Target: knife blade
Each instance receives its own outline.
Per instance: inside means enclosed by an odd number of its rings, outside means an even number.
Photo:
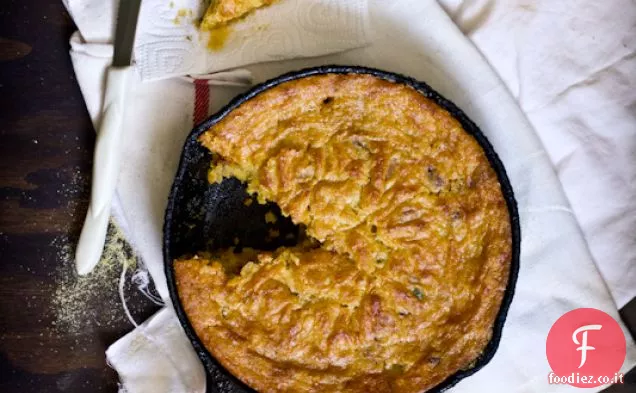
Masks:
[[[92,185],[90,203],[75,254],[77,274],[84,275],[90,273],[99,261],[103,251],[111,207],[111,203],[115,192],[121,161],[121,140],[124,128],[123,121],[129,85],[128,81],[132,68],[132,55],[141,0],[120,0],[115,35],[113,61],[107,75],[101,123],[98,130],[94,156]]]
[[[125,67],[131,65],[132,55],[141,0],[121,0],[119,5],[118,18],[116,26],[113,61],[112,67]]]

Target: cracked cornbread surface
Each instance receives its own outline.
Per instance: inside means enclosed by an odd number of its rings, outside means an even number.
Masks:
[[[420,393],[436,385],[460,369],[470,367],[488,344],[507,284],[512,253],[510,217],[498,180],[481,147],[448,112],[410,87],[367,75],[328,74],[282,83],[243,103],[200,137],[200,142],[215,155],[208,179],[214,183],[231,176],[239,177],[261,202],[274,201],[297,224],[303,224],[314,242],[268,252],[255,252],[243,258],[242,269],[233,259],[231,270],[224,255],[175,260],[175,272],[180,299],[194,329],[208,350],[234,375],[261,393],[287,392]]]

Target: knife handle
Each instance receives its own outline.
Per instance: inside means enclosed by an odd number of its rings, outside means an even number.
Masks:
[[[107,77],[102,119],[97,136],[94,156],[91,201],[93,209],[96,214],[109,205],[116,188],[121,160],[121,139],[123,128],[124,111],[129,84],[128,80],[132,67],[110,67]]]
[[[111,67],[108,72],[104,99],[102,120],[98,131],[94,156],[91,200],[76,252],[76,266],[78,274],[83,275],[90,273],[99,261],[103,250],[110,212],[110,206],[116,187],[121,161],[121,144],[125,104],[129,86],[128,79],[133,67]]]
[[[91,205],[89,206],[84,224],[80,236],[75,255],[76,263],[76,268],[79,275],[85,275],[90,273],[100,260],[104,247],[110,214],[110,207],[104,209],[95,215]]]

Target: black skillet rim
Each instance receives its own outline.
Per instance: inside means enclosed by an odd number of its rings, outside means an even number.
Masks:
[[[303,69],[285,74],[257,85],[248,91],[236,97],[222,109],[194,128],[187,138],[184,148],[240,105],[263,92],[282,83],[315,75],[332,74],[368,74],[395,83],[407,85],[433,101],[446,110],[460,122],[466,132],[473,136],[485,152],[486,156],[497,175],[508,209],[511,223],[512,245],[512,254],[508,284],[497,316],[494,324],[492,337],[482,353],[470,368],[458,371],[428,391],[428,393],[440,393],[450,388],[462,380],[483,368],[493,357],[498,348],[505,320],[512,300],[519,271],[520,247],[521,233],[517,206],[512,187],[503,165],[490,143],[476,124],[469,119],[464,112],[425,83],[399,74],[361,66],[328,65]],[[255,390],[245,385],[225,369],[207,350],[197,336],[187,317],[179,299],[173,267],[174,256],[170,253],[171,243],[170,237],[174,204],[187,167],[184,161],[188,155],[182,153],[178,169],[168,201],[165,217],[163,233],[163,247],[164,267],[170,296],[176,313],[183,328],[199,357],[204,364],[208,375],[219,372],[228,376],[230,380],[238,386],[226,386],[224,393],[231,393],[237,390],[255,392]]]

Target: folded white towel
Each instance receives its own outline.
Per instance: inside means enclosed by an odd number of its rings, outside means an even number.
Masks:
[[[175,314],[171,308],[166,307],[144,323],[109,347],[106,353],[109,362],[118,372],[121,383],[121,392],[132,393],[138,392],[195,393],[204,392],[205,380],[205,374],[196,355],[189,345],[183,338],[184,333]]]

